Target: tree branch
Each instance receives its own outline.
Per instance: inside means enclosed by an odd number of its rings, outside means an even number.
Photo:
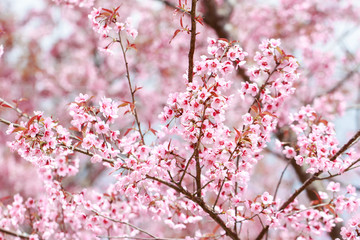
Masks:
[[[304,182],[302,186],[295,191],[281,206],[278,211],[280,211],[286,208],[289,204],[293,202],[297,196],[301,193],[312,183],[317,180],[318,180],[318,176],[322,173],[324,173],[321,171],[314,174]],[[342,148],[334,155],[328,160],[333,161],[334,161],[356,142],[359,140],[360,136],[360,130],[345,144],[344,144]],[[256,240],[261,240],[268,231],[269,229],[269,225],[267,225],[260,233],[257,237]]]
[[[159,240],[163,238],[159,238],[140,228],[134,225],[127,222],[122,221],[111,218],[101,214],[101,213],[98,212],[94,210],[91,211],[98,215],[111,221],[122,224],[126,225],[143,233],[151,237],[153,238],[151,239],[155,239]]]
[[[126,76],[127,78],[130,91],[132,100],[133,108],[134,115],[135,119],[141,139],[142,144],[145,144],[144,137],[141,129],[141,125],[139,119],[138,120],[138,115],[135,103],[135,92],[132,87],[131,82],[128,64],[126,54],[121,38],[120,32],[120,30],[118,34],[119,37],[119,41],[118,41],[121,47],[122,52],[123,54],[123,58],[125,63],[126,71]]]
[[[197,0],[192,0],[191,13],[190,11],[191,21],[191,32],[190,47],[188,55],[189,62],[188,71],[188,82],[191,83],[193,79],[194,60],[194,56],[196,41],[196,8]]]
[[[22,238],[23,239],[29,239],[29,234],[23,233],[18,233],[2,228],[0,228],[0,232],[2,232],[9,235]]]

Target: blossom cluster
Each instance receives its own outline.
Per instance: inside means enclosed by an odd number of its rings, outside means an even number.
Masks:
[[[291,125],[292,130],[297,134],[297,141],[296,152],[293,150],[290,157],[294,157],[297,164],[301,166],[305,164],[308,167],[306,171],[309,173],[316,173],[322,171],[326,172],[331,170],[334,174],[343,173],[352,164],[356,161],[358,154],[349,152],[345,158],[341,158],[331,159],[339,149],[339,144],[335,132],[333,123],[329,122],[317,115],[314,109],[309,106],[306,106],[301,108],[299,112],[290,116],[290,118],[293,122]]]
[[[31,239],[79,239],[103,236],[107,238],[110,232],[123,237],[142,237],[144,233],[131,224],[148,221],[156,221],[162,226],[179,231],[195,231],[198,222],[212,219],[218,221],[210,224],[215,229],[220,221],[223,229],[235,229],[241,225],[250,228],[255,219],[259,219],[272,229],[288,230],[293,229],[299,239],[310,239],[325,232],[330,232],[334,225],[343,220],[337,215],[344,211],[353,211],[359,207],[360,201],[355,196],[353,186],[348,186],[347,194],[337,195],[340,190],[339,183],[330,182],[327,189],[333,195],[329,198],[327,193],[319,192],[319,202],[306,206],[295,201],[282,208],[283,201],[266,191],[249,198],[255,192],[248,189],[254,167],[264,157],[263,153],[279,121],[280,109],[295,90],[294,85],[299,80],[298,63],[294,56],[286,54],[279,39],[269,39],[262,41],[252,60],[247,59],[248,53],[241,48],[238,42],[208,38],[208,54],[195,61],[192,79],[185,75],[186,87],[184,91],[171,93],[165,106],[159,117],[164,124],[158,132],[149,126],[148,130],[141,128],[137,118],[134,96],[135,91],[131,90],[133,101],[120,103],[106,97],[100,98],[98,106],[92,102],[92,97],[81,93],[69,106],[72,133],[50,117],[44,117],[42,112],[35,112],[33,116],[17,124],[10,124],[7,133],[15,133],[15,140],[8,145],[23,158],[35,165],[44,183],[45,197],[25,200],[19,195],[15,195],[13,202],[0,210],[1,219],[0,226],[5,229],[13,229],[17,226],[25,226],[32,230]],[[291,128],[297,134],[298,146],[285,146],[283,152],[287,159],[294,158],[299,165],[309,164],[308,173],[328,172],[343,173],[356,158],[356,154],[348,153],[348,160],[329,160],[339,149],[332,124],[318,117],[312,108],[305,107],[291,117]],[[113,183],[103,192],[74,191],[65,187],[68,177],[76,175],[80,167],[80,160],[74,156],[77,151],[90,157],[90,163],[102,163],[111,173]],[[124,31],[127,37],[136,38],[137,32],[128,21],[120,23],[118,9],[94,9],[89,16],[94,30],[104,38],[111,38],[113,43],[118,42],[123,47],[120,34]],[[232,73],[246,67],[249,77],[235,93],[243,99],[252,99],[247,111],[238,115],[235,127],[228,126],[227,117],[229,107],[236,96],[229,94],[232,86]],[[133,126],[126,131],[113,130],[113,123],[127,113],[135,115]],[[158,138],[148,145],[143,137],[153,133]],[[353,223],[350,228],[343,228],[342,233],[346,237],[354,233]],[[192,235],[209,236],[210,228]],[[132,86],[128,75],[130,90]]]
[[[75,159],[71,160],[67,156],[73,153],[72,148],[73,141],[68,130],[49,117],[44,118],[42,112],[35,112],[35,115],[26,122],[21,122],[15,125],[11,123],[7,131],[8,134],[15,133],[15,138],[16,140],[8,144],[13,151],[17,151],[22,158],[41,168],[52,169],[60,176],[64,177],[68,175],[75,175],[78,170],[78,161]]]
[[[170,94],[167,104],[159,117],[169,123],[162,129],[165,133],[178,135],[189,144],[188,149],[195,152],[198,148],[199,162],[203,171],[201,176],[202,184],[206,186],[202,190],[202,194],[210,199],[215,195],[221,201],[231,200],[225,205],[217,206],[215,201],[215,211],[224,213],[228,221],[227,225],[231,226],[240,221],[245,222],[252,217],[245,217],[245,202],[241,199],[246,191],[252,168],[262,156],[260,153],[270,139],[270,133],[275,129],[277,122],[276,110],[280,107],[283,101],[294,92],[292,85],[298,77],[296,70],[298,66],[295,59],[291,56],[285,54],[279,46],[281,41],[274,39],[263,41],[260,47],[261,53],[257,52],[255,59],[256,63],[251,69],[255,74],[252,79],[252,83],[244,83],[239,91],[241,95],[255,97],[256,100],[247,113],[242,115],[239,121],[243,121],[242,130],[232,130],[226,126],[226,110],[231,101],[232,97],[225,94],[231,83],[228,79],[232,71],[245,64],[245,58],[248,54],[235,42],[230,43],[222,40],[209,39],[208,53],[210,57],[202,56],[200,61],[195,62],[193,81],[187,84],[187,91],[183,92]],[[182,172],[191,169],[184,179],[188,180],[191,175],[195,174],[196,162],[191,156],[189,163],[183,162],[183,167],[176,176],[181,176]],[[270,204],[272,196],[264,194],[265,204]],[[260,205],[253,205],[252,208],[258,210]]]
[[[119,21],[120,16],[118,12],[119,7],[111,10],[103,8],[98,9],[94,7],[92,11],[88,16],[91,21],[93,29],[96,32],[103,38],[116,38],[116,36],[111,36],[112,32],[118,34],[123,31],[125,32],[127,36],[133,39],[137,38],[138,33],[136,29],[131,25],[130,19],[128,19],[124,22]]]

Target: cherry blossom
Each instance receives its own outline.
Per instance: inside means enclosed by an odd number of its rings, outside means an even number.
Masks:
[[[344,123],[340,116],[350,116],[358,104],[356,95],[358,55],[356,47],[347,45],[346,36],[354,30],[341,35],[337,26],[346,22],[344,28],[358,25],[357,6],[353,1],[303,1],[285,0],[270,4],[257,2],[184,0],[139,1],[43,0],[45,8],[24,12],[24,18],[10,11],[0,17],[1,96],[0,101],[1,142],[0,155],[0,239],[186,239],[315,239],[357,239],[359,235],[358,212],[360,204],[356,179],[360,159],[358,143],[360,134],[355,125]],[[351,131],[340,129],[339,125],[349,127]],[[57,35],[60,28],[65,30]]]

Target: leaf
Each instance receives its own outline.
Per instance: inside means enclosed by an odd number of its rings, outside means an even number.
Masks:
[[[128,128],[124,134],[125,137],[132,129],[133,128]]]
[[[230,41],[228,39],[224,38],[219,38],[218,40],[224,41],[228,43]]]
[[[241,136],[241,132],[237,129],[234,127],[235,132],[236,130],[235,142],[237,143]]]
[[[269,115],[275,118],[279,118],[277,116],[267,111],[265,111],[261,114],[265,115]]]
[[[79,137],[80,136],[76,136],[74,137],[81,141],[83,141],[83,138]]]
[[[5,196],[1,198],[0,197],[0,202],[4,202],[3,201],[13,198],[10,196]]]
[[[151,123],[149,120],[148,125],[149,131],[150,131],[156,136],[157,131],[152,128],[151,127]],[[170,139],[170,141],[171,141],[171,140]]]
[[[116,8],[115,7],[114,12],[117,12],[119,9],[121,5],[121,4]]]
[[[168,151],[169,150],[171,145],[171,140],[172,140],[171,138],[167,147]]]
[[[182,16],[180,19],[180,25],[183,29],[184,28],[183,25]]]
[[[76,132],[79,131],[78,128],[77,128],[73,126],[72,125],[69,129],[69,130],[76,131]]]
[[[118,104],[118,108],[124,107],[130,104],[131,103],[127,101],[123,101],[123,103],[119,105]]]
[[[82,143],[82,141],[80,141],[74,145],[74,149],[75,148],[79,147]]]
[[[1,102],[0,104],[0,108],[1,107],[13,108],[11,106],[3,102]]]
[[[329,204],[327,205],[323,206],[329,210],[329,211],[335,215],[336,213],[333,207],[331,207],[333,206]]]
[[[280,56],[285,56],[286,55],[284,51],[279,47],[276,47],[276,50],[282,55]]]
[[[258,113],[258,109],[257,106],[253,105],[251,106],[251,110],[252,110],[256,113]]]
[[[40,116],[36,115],[32,117],[28,122],[26,126],[28,129],[29,127],[35,120],[36,119]]]
[[[215,97],[218,97],[218,93],[217,95],[213,90],[212,92],[209,93]]]
[[[173,36],[169,42],[169,45],[171,43],[173,39],[177,36],[178,33],[182,31],[183,30],[178,29],[174,32]]]
[[[102,10],[108,12],[112,14],[113,12],[114,11],[104,8],[102,8]]]
[[[322,123],[326,126],[328,126],[328,121],[324,119],[320,119],[319,122],[320,123]]]
[[[135,86],[135,89],[133,93],[135,93],[137,91],[142,89],[144,87],[139,87]]]
[[[157,133],[157,131],[151,128],[149,129],[155,136]]]
[[[204,25],[203,20],[203,19],[200,15],[196,17],[195,20],[202,25]]]
[[[133,49],[137,50],[136,45],[134,43],[130,43],[128,39],[127,42],[127,46],[126,50],[128,50],[132,48]]]
[[[133,113],[135,108],[135,104],[131,103],[129,104],[130,106],[131,112]]]
[[[21,131],[24,131],[28,129],[20,126],[15,128],[14,129],[12,132],[13,133]]]

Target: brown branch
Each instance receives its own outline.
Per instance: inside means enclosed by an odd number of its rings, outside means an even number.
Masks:
[[[225,0],[226,7],[229,9],[225,15],[221,15],[218,13],[219,8],[216,4],[214,0],[203,0],[204,8],[205,8],[205,12],[203,16],[204,23],[215,31],[219,39],[220,38],[224,38],[229,40],[233,40],[229,31],[225,29],[226,24],[229,22],[233,8],[229,2]],[[246,82],[250,82],[249,76],[246,73],[244,68],[238,67],[237,74]],[[165,0],[158,0],[168,7],[177,10],[181,10],[169,1]]]
[[[318,176],[322,173],[324,173],[321,171],[314,174],[304,182],[302,186],[295,191],[281,206],[278,211],[280,211],[286,208],[289,204],[293,202],[297,196],[301,193],[312,183],[317,180],[318,180]],[[344,144],[342,148],[334,155],[328,160],[333,161],[335,160],[341,155],[349,148],[360,139],[360,130],[345,144]],[[267,225],[259,234],[256,239],[257,240],[261,240],[268,231],[269,229],[269,225]]]
[[[94,210],[91,211],[98,215],[111,221],[114,222],[126,225],[143,233],[151,237],[153,238],[151,239],[155,239],[159,240],[163,238],[159,238],[140,228],[134,225],[127,222],[122,221],[111,218],[101,214],[101,213],[98,212]]]
[[[193,154],[192,155],[189,159],[186,165],[183,173],[178,183],[180,186],[185,176],[187,170],[191,162],[191,161],[195,156],[196,162],[197,160],[196,165],[198,165],[198,153],[199,154],[198,150],[200,146],[201,140],[202,134],[203,136],[202,130],[205,119],[205,115],[206,109],[207,109],[206,104],[209,98],[203,103],[204,108],[202,113],[202,117],[201,124],[199,128],[199,134],[196,145],[195,145]],[[196,168],[197,170],[198,171],[198,166]],[[199,190],[199,185],[197,189]],[[197,174],[199,173],[197,171]],[[201,169],[200,170],[201,172]],[[201,186],[200,187],[201,189]]]
[[[189,62],[188,71],[188,82],[191,83],[193,79],[194,61],[194,56],[196,40],[196,8],[197,0],[192,0],[191,13],[190,11],[191,21],[191,32],[190,47],[188,55]]]
[[[147,178],[152,179],[169,187],[180,193],[182,193],[185,197],[198,204],[203,210],[205,212],[218,224],[219,224],[226,233],[227,236],[234,240],[239,240],[237,234],[227,227],[225,222],[221,219],[219,215],[213,211],[212,210],[204,201],[202,198],[195,196],[191,193],[183,188],[183,187],[172,184],[168,182],[152,176],[146,175]]]
[[[23,233],[18,233],[2,228],[0,228],[0,232],[2,232],[9,235],[22,238],[23,239],[29,239],[29,234]]]
[[[284,175],[288,167],[291,163],[292,161],[293,163],[294,159],[290,159],[290,161],[289,159],[285,167],[282,172],[278,182],[276,188],[274,195],[274,199],[276,199],[277,194]]]
[[[126,52],[123,45],[121,38],[120,32],[119,30],[118,37],[119,35],[119,39],[118,41],[120,45],[122,51],[123,57],[125,63],[126,71],[126,76],[128,81],[128,85],[130,90],[132,100],[134,117],[135,117],[135,121],[138,127],[138,129],[141,139],[141,143],[144,144],[145,144],[144,137],[141,129],[141,125],[139,119],[138,120],[138,115],[135,103],[135,94],[136,88],[134,91],[131,84],[130,74],[129,71],[128,60],[127,62]]]
[[[20,116],[20,117],[24,117],[29,118],[29,116],[28,115],[23,113],[23,111],[16,106],[15,106],[1,98],[0,99],[0,108],[2,105],[3,104],[10,106],[10,108],[17,112]]]
[[[193,194],[186,190],[182,187],[178,185],[175,185],[167,181],[148,175],[146,175],[146,178],[154,180],[167,186],[182,194],[189,199],[196,203],[217,223],[223,228],[226,233],[226,235],[233,239],[233,240],[237,240],[239,239],[236,233],[234,233],[231,229],[227,227],[224,221],[219,217],[217,213],[213,212],[211,209],[204,201],[201,197],[195,196]],[[73,148],[73,150],[84,154],[89,156],[93,156],[93,154],[83,149],[77,148]],[[2,122],[8,125],[12,123],[6,120],[1,118],[0,117],[0,122]],[[113,163],[113,159],[103,159],[103,161]],[[122,168],[130,171],[134,170],[125,166],[122,166]],[[201,190],[197,192],[201,192]]]

